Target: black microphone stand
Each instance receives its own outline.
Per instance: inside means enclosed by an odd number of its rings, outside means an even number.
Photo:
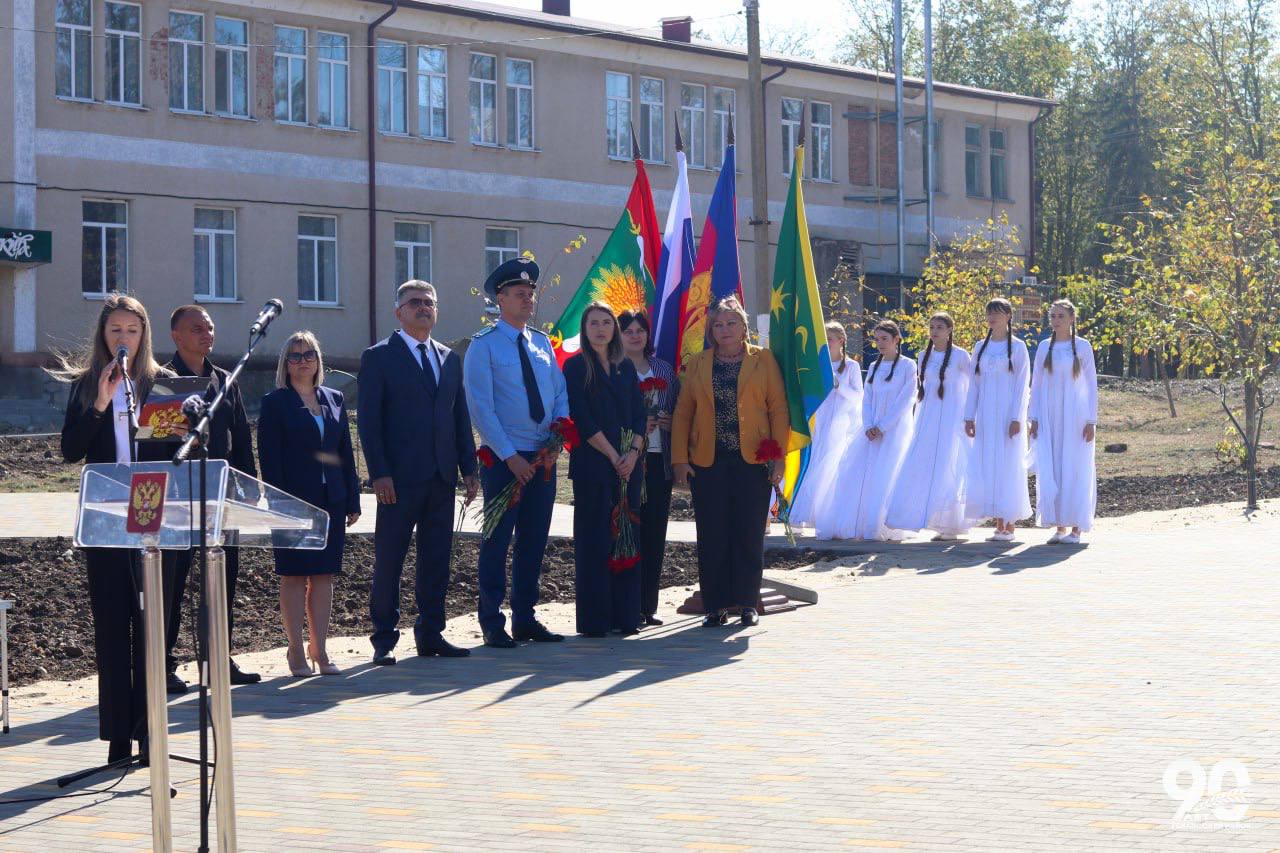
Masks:
[[[199,492],[199,532],[198,536],[199,570],[198,578],[199,600],[197,611],[197,658],[199,673],[200,814],[200,838],[199,853],[209,853],[209,811],[211,806],[208,751],[209,714],[208,691],[210,661],[208,654],[208,610],[205,579],[207,549],[207,486],[208,434],[213,417],[225,401],[229,389],[242,371],[256,347],[266,335],[266,323],[259,329],[256,322],[250,334],[248,347],[211,401],[200,411],[187,412],[190,425],[187,436],[173,458],[174,466],[188,460],[194,449],[197,453]],[[212,763],[216,774],[217,757]]]

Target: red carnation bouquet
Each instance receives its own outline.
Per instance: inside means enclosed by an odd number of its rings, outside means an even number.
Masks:
[[[634,567],[641,559],[635,536],[635,525],[640,524],[640,516],[629,506],[628,487],[629,478],[620,478],[620,498],[612,513],[610,525],[613,545],[607,565],[612,573],[619,574]],[[625,453],[634,444],[635,432],[623,428],[620,436],[621,452]]]
[[[657,399],[659,394],[669,388],[666,379],[654,376],[641,381],[638,388],[644,396],[646,408],[648,415],[656,417],[658,413]]]
[[[762,441],[757,449],[755,457],[757,462],[764,465],[771,479],[775,469],[775,465],[782,463],[784,459],[784,453],[782,448],[776,440],[769,438]],[[773,516],[784,524],[784,529],[789,545],[796,545],[794,534],[789,521],[790,503],[783,494],[781,488],[777,485],[772,485],[775,501]]]
[[[557,461],[561,447],[571,452],[582,444],[575,422],[570,417],[560,417],[550,424],[551,435],[538,450],[531,464],[536,471],[541,469],[545,481],[551,479],[551,471]],[[497,495],[484,501],[481,511],[481,537],[488,540],[507,511],[519,504],[524,486],[519,480],[513,478]],[[492,450],[486,446],[477,450],[477,459],[487,468],[493,467],[498,461]]]

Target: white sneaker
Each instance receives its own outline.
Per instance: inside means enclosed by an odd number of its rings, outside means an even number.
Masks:
[[[1048,540],[1046,544],[1058,544],[1062,542],[1064,534],[1055,531]]]
[[[1069,534],[1061,537],[1059,541],[1062,544],[1066,544],[1071,545],[1080,544],[1081,540],[1079,534]]]
[[[962,538],[956,534],[944,533],[939,533],[933,537],[932,541],[937,542],[947,542],[958,541]]]
[[[994,535],[991,539],[991,541],[1006,542],[1010,542],[1014,540],[1014,534],[1011,532],[1002,532]]]

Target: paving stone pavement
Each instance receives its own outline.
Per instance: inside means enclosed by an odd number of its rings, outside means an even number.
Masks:
[[[1164,517],[1102,523],[1087,547],[910,544],[861,547],[865,553],[785,575],[820,589],[819,605],[767,618],[754,630],[703,629],[683,616],[637,638],[477,651],[467,660],[410,659],[377,671],[361,663],[335,678],[273,679],[234,691],[238,825],[241,850],[783,850],[888,849],[951,851],[1280,850],[1280,689],[1275,652],[1276,556],[1280,507],[1249,524],[1231,516],[1188,526]],[[132,773],[110,794],[0,808],[0,852],[147,850],[150,844],[146,774]],[[84,699],[40,706],[37,685],[17,693],[15,731],[0,740],[0,800],[49,793],[48,779],[102,759],[93,707]],[[1163,778],[1172,761],[1186,758],[1211,773],[1216,761],[1239,760],[1252,781],[1245,819],[1217,829],[1177,828]],[[192,768],[175,763],[175,850],[195,849],[196,790]],[[194,703],[189,697],[170,706],[174,751],[194,752]],[[571,629],[571,610],[547,613],[552,627]],[[1190,770],[1176,779],[1180,788],[1194,787]]]

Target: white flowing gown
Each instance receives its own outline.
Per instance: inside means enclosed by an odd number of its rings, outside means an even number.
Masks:
[[[858,431],[861,423],[863,384],[860,365],[852,359],[845,358],[842,363],[833,363],[832,369],[835,386],[814,415],[813,440],[808,469],[793,501],[790,520],[793,525],[814,526],[820,505],[832,501],[831,487],[837,476],[840,459],[850,440],[850,436]]]
[[[883,525],[887,505],[912,434],[913,422],[912,411],[916,387],[916,362],[901,355],[894,370],[891,362],[872,367],[864,384],[862,423],[841,458],[825,509],[817,515],[816,534],[819,539],[842,538],[883,539],[901,538]],[[879,428],[884,435],[874,441],[868,439],[865,432],[873,427]]]
[[[1086,424],[1096,424],[1098,400],[1096,367],[1092,347],[1085,339],[1076,336],[1075,343],[1080,362],[1079,376],[1073,376],[1073,359],[1070,340],[1053,343],[1041,341],[1037,349],[1031,392],[1030,418],[1038,423],[1038,434],[1032,445],[1037,486],[1036,521],[1039,526],[1079,527],[1082,532],[1091,530],[1096,506],[1095,442],[1084,441],[1083,431]],[[1051,344],[1053,348],[1052,371],[1044,370],[1044,364]]]
[[[963,349],[953,345],[945,376],[940,376],[945,352],[932,352],[924,367],[924,398],[916,403],[914,435],[899,474],[886,514],[885,525],[894,530],[915,531],[928,528],[943,534],[957,535],[966,532],[970,526],[966,519],[964,491],[970,441],[964,433],[964,413],[970,379],[970,355]],[[938,397],[940,381],[944,391],[943,398]]]
[[[972,377],[965,409],[965,420],[975,421],[976,436],[971,444],[966,475],[966,515],[974,525],[987,518],[999,518],[1011,522],[1029,517],[1032,513],[1028,485],[1027,411],[1029,403],[1029,356],[1027,348],[1019,338],[1013,336],[1011,343],[991,341],[982,352],[982,340],[975,344]],[[1010,439],[1008,432],[1010,423],[1015,421],[1023,425],[1018,435]]]

